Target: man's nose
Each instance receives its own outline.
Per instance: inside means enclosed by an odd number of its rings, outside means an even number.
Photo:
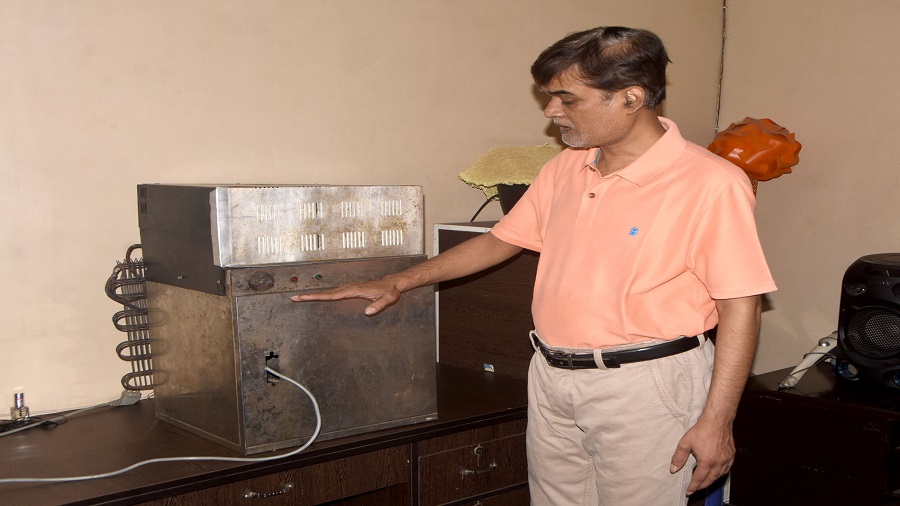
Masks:
[[[560,106],[561,100],[557,97],[550,97],[546,107],[544,107],[544,117],[550,119],[563,117],[564,115]]]
[[[556,99],[552,98],[545,107],[543,112],[545,117],[551,119],[562,115]]]

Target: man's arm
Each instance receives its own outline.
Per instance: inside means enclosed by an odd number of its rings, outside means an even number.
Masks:
[[[473,274],[504,261],[520,252],[522,248],[502,241],[488,232],[464,242],[426,261],[398,273],[389,275],[381,279],[369,282],[347,285],[323,292],[299,295],[290,297],[294,302],[313,301],[323,301],[356,298],[366,299],[373,302],[365,309],[365,314],[374,315],[395,303],[404,292],[420,287]]]
[[[679,443],[672,459],[671,472],[676,472],[685,465],[689,454],[693,453],[698,462],[687,491],[688,495],[708,486],[731,469],[735,453],[735,446],[733,441],[732,426],[743,390],[749,374],[758,341],[761,313],[761,295],[740,298],[716,300],[716,307],[719,315],[714,366],[708,399],[698,423],[688,431]]]

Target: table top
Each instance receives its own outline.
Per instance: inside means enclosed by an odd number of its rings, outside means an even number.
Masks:
[[[526,417],[527,387],[523,379],[438,364],[438,420],[314,443],[304,451],[292,456],[263,462],[181,461],[148,464],[113,477],[72,482],[0,484],[0,495],[4,504],[26,504],[33,506],[67,504],[133,504],[357,454]],[[65,423],[51,428],[40,427],[0,437],[0,478],[39,478],[83,476],[112,472],[148,459],[193,456],[242,457],[239,453],[156,419],[152,398],[131,406],[100,408],[76,415]],[[289,453],[290,449],[250,456],[256,458]]]
[[[821,362],[806,372],[794,388],[780,389],[778,384],[790,374],[792,368],[787,368],[751,377],[748,381],[745,395],[764,395],[776,398],[790,398],[795,401],[804,400],[822,405],[843,406],[851,406],[882,411],[900,416],[900,389],[894,389],[863,380],[845,380],[837,377],[831,364],[825,362]]]

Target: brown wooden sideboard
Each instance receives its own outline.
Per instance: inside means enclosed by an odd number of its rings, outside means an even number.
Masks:
[[[364,504],[368,505],[441,504],[527,505],[527,482],[524,451],[526,388],[522,379],[439,364],[438,420],[424,423],[315,443],[304,452],[288,458],[257,463],[199,461],[152,463],[111,478],[62,483],[0,484],[0,503],[33,506],[71,504],[223,505],[228,504]],[[75,416],[53,429],[39,427],[0,438],[0,477],[60,477],[107,473],[150,458],[190,456],[241,456],[225,448],[156,419],[152,400],[117,408],[102,408]]]
[[[747,384],[734,426],[737,455],[731,474],[730,504],[737,506],[771,505],[864,506],[900,505],[900,392],[877,385],[837,380],[829,364],[823,363],[809,370],[795,388],[779,390],[778,385],[790,372],[789,368],[752,377]]]

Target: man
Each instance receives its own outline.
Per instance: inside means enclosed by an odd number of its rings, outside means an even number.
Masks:
[[[532,76],[550,100],[543,113],[559,127],[568,149],[547,163],[520,201],[491,231],[405,271],[377,281],[291,298],[296,301],[364,298],[372,301],[364,312],[372,316],[392,304],[407,290],[474,273],[511,257],[525,248],[541,252],[533,301],[535,355],[529,368],[529,405],[527,439],[530,490],[533,504],[663,505],[687,503],[687,497],[729,471],[735,454],[731,427],[754,354],[759,330],[761,294],[775,289],[758,240],[753,215],[754,198],[749,180],[739,168],[682,138],[675,124],[653,112],[665,96],[665,68],[669,60],[661,41],[652,32],[619,27],[602,27],[570,35],[545,50],[532,65]],[[717,327],[716,347],[704,334]]]

